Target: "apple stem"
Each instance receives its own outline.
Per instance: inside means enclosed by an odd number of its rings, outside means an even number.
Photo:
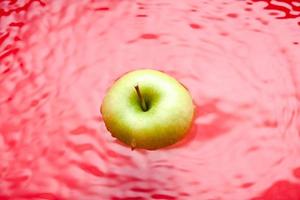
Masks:
[[[145,101],[140,91],[138,83],[135,87],[136,91],[140,101],[141,107],[143,111],[147,111],[147,106]]]

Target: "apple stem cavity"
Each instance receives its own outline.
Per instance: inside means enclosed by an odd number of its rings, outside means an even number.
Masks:
[[[139,88],[139,87],[138,83],[135,87],[135,89],[139,98],[140,104],[143,111],[146,112],[148,110],[145,100],[142,95]]]

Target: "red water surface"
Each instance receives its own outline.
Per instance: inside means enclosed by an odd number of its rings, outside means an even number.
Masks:
[[[59,0],[51,1],[1,0],[0,6],[0,199],[23,200],[27,199],[122,200],[162,199],[169,200],[300,200],[300,39],[299,1],[285,0],[246,1],[212,0],[148,0],[142,1],[98,0]],[[140,68],[150,68],[163,71],[175,77],[189,89],[197,106],[195,120],[191,132],[184,141],[170,148],[154,151],[131,150],[119,144],[110,136],[100,116],[99,107],[108,87],[125,72]]]

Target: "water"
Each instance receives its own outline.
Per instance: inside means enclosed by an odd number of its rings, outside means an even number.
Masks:
[[[247,199],[258,200],[300,200],[300,194],[300,45],[300,2],[291,0],[240,1],[198,0],[174,1],[168,0],[136,1],[100,0],[32,1],[2,0],[0,4],[0,185],[0,199],[64,199],[87,200],[99,199],[122,200],[160,199],[175,200],[242,200]],[[131,150],[115,141],[106,130],[100,115],[99,108],[106,91],[116,78],[128,71],[141,68],[149,68],[161,70],[175,77],[188,87],[197,106],[195,119],[192,131],[184,141],[172,147],[156,151]]]

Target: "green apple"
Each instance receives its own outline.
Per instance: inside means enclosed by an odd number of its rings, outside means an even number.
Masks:
[[[124,143],[134,148],[139,148],[153,150],[171,145],[183,138],[190,128],[193,119],[194,111],[194,105],[190,94],[184,86],[175,79],[168,75],[159,71],[147,69],[142,69],[127,73],[116,81],[108,91],[103,100],[100,110],[107,129],[112,135]]]

